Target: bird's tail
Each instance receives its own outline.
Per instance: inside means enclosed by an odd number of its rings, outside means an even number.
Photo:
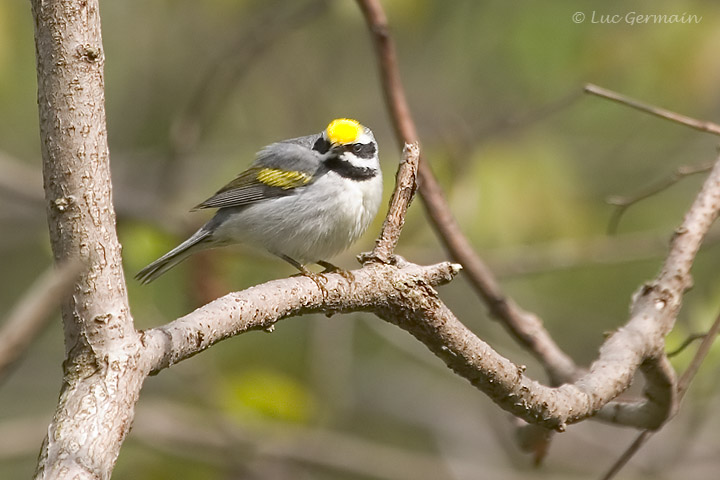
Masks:
[[[144,268],[136,274],[135,278],[143,284],[148,284],[172,268],[180,263],[196,251],[203,248],[202,244],[208,240],[211,234],[209,230],[202,228],[181,244],[176,247]]]

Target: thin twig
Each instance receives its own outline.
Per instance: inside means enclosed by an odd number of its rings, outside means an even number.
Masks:
[[[686,393],[690,383],[696,375],[700,366],[709,352],[715,339],[720,331],[720,315],[719,313],[713,324],[706,334],[690,364],[679,379],[677,386],[679,397],[682,398]]]
[[[645,103],[613,91],[588,83],[584,88],[585,92],[635,109],[703,132],[720,136],[720,125],[707,121],[703,121],[652,105]],[[610,197],[607,202],[617,207],[609,221],[608,233],[615,233],[621,218],[627,209],[635,203],[658,193],[668,188],[687,176],[709,171],[713,164],[696,166],[681,166],[668,178],[632,197]]]
[[[576,377],[580,371],[570,357],[562,351],[545,329],[539,317],[522,309],[504,293],[494,275],[474,250],[457,223],[439,184],[427,163],[421,157],[418,175],[418,187],[428,215],[434,227],[450,256],[463,265],[463,271],[494,317],[498,319],[515,338],[536,357],[546,370],[552,384],[559,385]],[[400,77],[395,49],[383,8],[378,0],[356,0],[364,15],[374,43],[380,72],[383,92],[399,144],[417,143],[418,137]]]
[[[515,246],[487,251],[488,263],[500,278],[524,277],[551,272],[563,271],[595,265],[608,265],[629,263],[654,259],[662,259],[667,253],[667,233],[628,233],[611,236],[606,235],[581,240],[561,240],[522,246]],[[705,238],[704,247],[720,244],[720,229],[714,229]]]
[[[698,165],[688,165],[680,166],[669,176],[648,187],[635,195],[629,196],[613,196],[606,199],[607,203],[616,207],[608,224],[608,233],[612,234],[616,233],[620,220],[629,207],[641,201],[659,193],[667,189],[686,177],[697,174],[710,172],[715,162]]]
[[[689,345],[698,340],[703,339],[708,335],[705,333],[701,334],[693,334],[686,338],[680,346],[665,355],[670,358],[682,353]]]
[[[390,261],[400,236],[405,220],[407,210],[413,198],[417,185],[416,181],[420,154],[419,144],[405,144],[402,156],[402,160],[396,176],[396,186],[390,204],[389,210],[383,224],[382,232],[370,257],[386,263]]]
[[[621,456],[601,478],[601,480],[610,480],[616,476],[624,467],[634,455],[649,439],[656,432],[648,430],[645,430],[638,434],[638,435],[631,445],[625,450]]]
[[[703,340],[695,354],[690,364],[678,381],[676,386],[678,399],[678,404],[686,393],[692,380],[698,372],[700,366],[709,352],[716,337],[720,331],[720,315],[719,313],[714,322],[707,333],[703,335]],[[640,433],[633,442],[623,453],[605,474],[601,478],[601,480],[610,480],[615,477],[630,460],[653,435],[657,431],[645,430]]]
[[[418,143],[417,132],[404,91],[397,62],[396,52],[393,39],[390,33],[387,18],[379,0],[357,0],[358,6],[362,11],[371,34],[375,47],[386,105],[390,111],[390,115],[397,139],[400,145]],[[421,161],[420,171],[425,169]]]
[[[27,350],[30,345],[47,324],[51,311],[59,306],[62,299],[69,291],[80,270],[82,264],[78,261],[70,261],[57,268],[52,268],[41,275],[18,302],[10,313],[0,329],[0,385],[4,382],[12,368]]]
[[[699,120],[668,110],[659,107],[644,103],[632,98],[610,90],[591,84],[587,84],[584,88],[584,92],[613,101],[661,118],[681,124],[700,131],[716,135],[720,135],[720,125],[712,122]]]

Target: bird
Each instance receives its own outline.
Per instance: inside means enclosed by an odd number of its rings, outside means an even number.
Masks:
[[[303,274],[311,274],[305,265],[315,263],[330,269],[336,268],[326,260],[350,247],[366,230],[378,212],[382,196],[382,175],[378,153],[378,146],[372,131],[354,119],[338,118],[331,121],[322,132],[272,143],[259,151],[252,164],[208,199],[195,206],[192,210],[217,209],[215,215],[186,240],[138,272],[136,278],[143,284],[150,283],[193,254],[202,250],[240,243],[261,248],[291,264]]]

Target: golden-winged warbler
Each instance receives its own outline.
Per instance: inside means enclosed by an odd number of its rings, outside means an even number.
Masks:
[[[262,149],[250,167],[208,199],[192,209],[218,208],[216,215],[184,242],[141,270],[135,277],[143,283],[149,283],[197,251],[237,243],[262,247],[307,274],[304,264],[313,263],[328,266],[326,259],[346,249],[362,235],[378,211],[382,194],[382,180],[376,141],[371,130],[355,120],[343,118],[333,120],[322,133],[276,142]]]

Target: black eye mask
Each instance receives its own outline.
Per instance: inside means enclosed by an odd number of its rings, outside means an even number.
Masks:
[[[360,158],[365,159],[370,159],[375,155],[376,151],[376,147],[374,143],[363,144],[359,143],[356,143],[345,146],[345,151],[351,152]]]

